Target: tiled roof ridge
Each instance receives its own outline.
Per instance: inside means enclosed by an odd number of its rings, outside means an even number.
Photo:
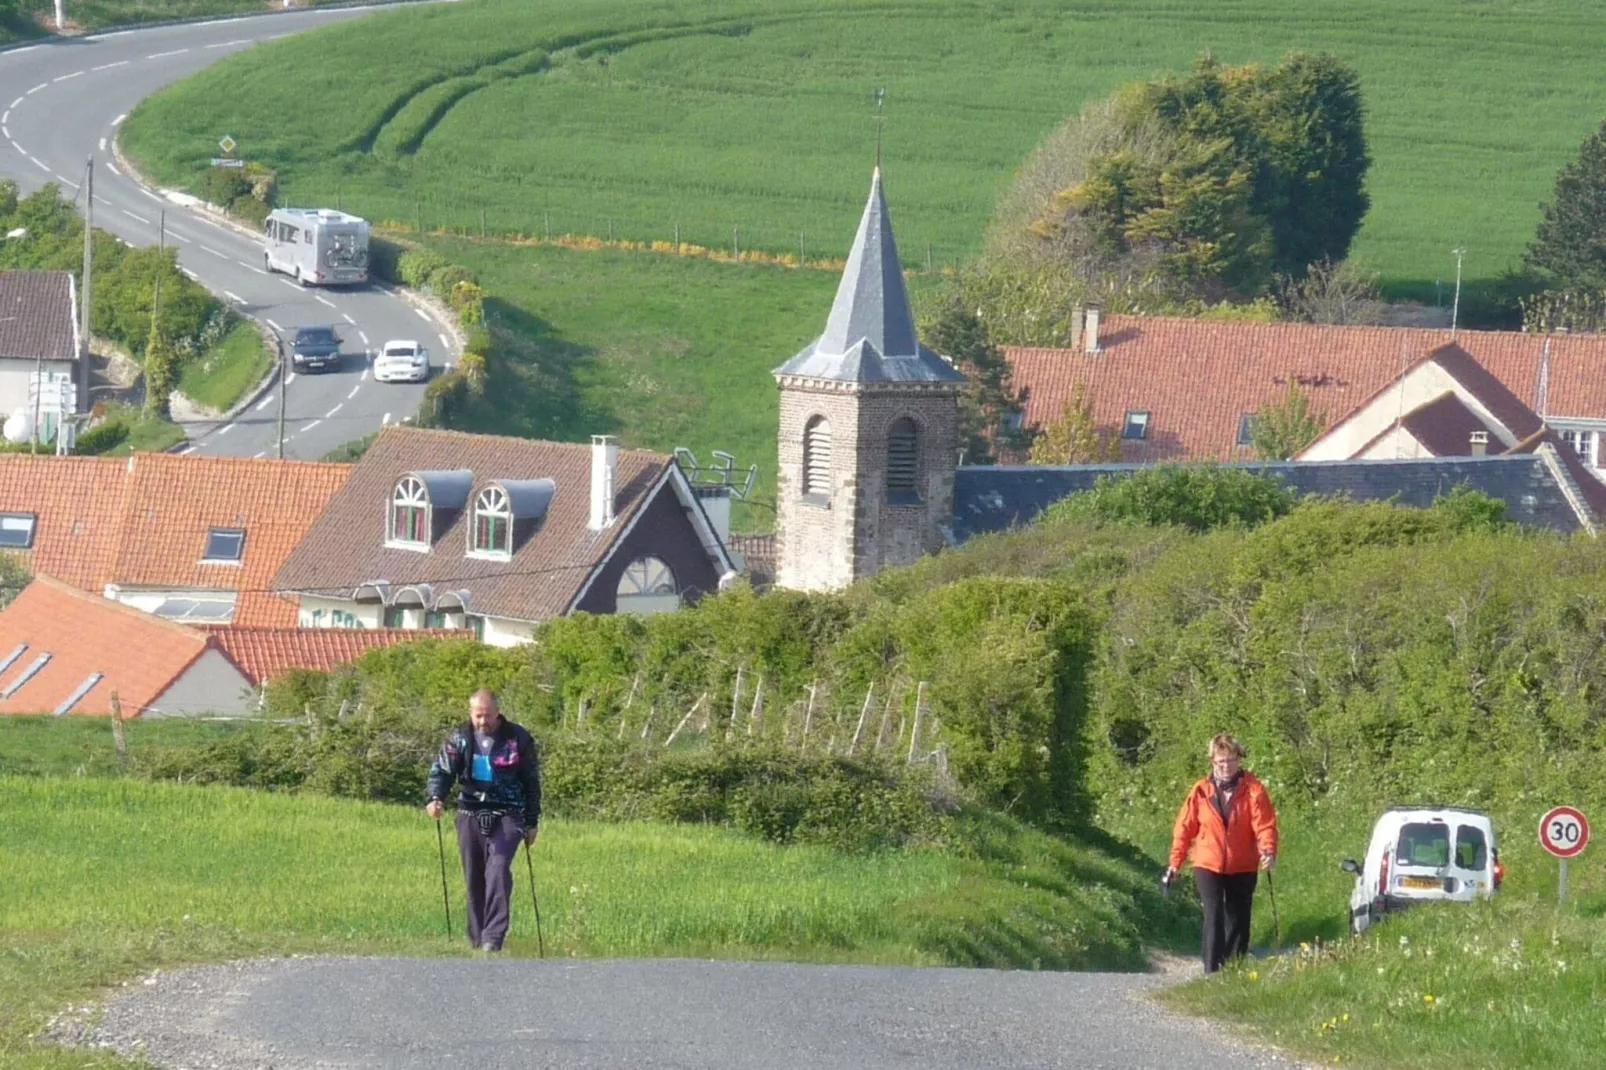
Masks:
[[[73,599],[95,607],[122,614],[127,617],[199,640],[204,644],[210,641],[208,636],[202,631],[179,622],[164,618],[92,592],[86,591],[43,573],[36,573],[31,582],[42,583],[48,588]]]
[[[413,427],[398,425],[390,425],[381,431],[380,438],[407,436],[466,439],[477,442],[496,440],[532,447],[556,447],[567,450],[590,451],[592,443],[588,442],[568,442],[519,436],[463,431],[454,429]],[[619,446],[620,455],[632,454],[665,462],[673,461],[672,454],[643,448]]]
[[[1263,332],[1310,331],[1401,336],[1443,336],[1443,344],[1455,344],[1461,336],[1470,335],[1486,338],[1530,338],[1538,342],[1547,336],[1532,332],[1458,327],[1453,333],[1449,328],[1360,324],[1326,324],[1297,321],[1233,321],[1174,315],[1107,314],[1101,319],[1100,338],[1105,338],[1118,326],[1137,326],[1148,324],[1218,330]],[[1011,353],[1072,353],[1094,357],[1100,355],[1085,353],[1082,342],[1078,341],[1066,346],[1025,346],[1007,345],[1000,347]],[[1559,336],[1571,338],[1594,338],[1606,342],[1606,334],[1569,333]]]
[[[127,457],[129,470],[134,472],[138,459],[154,460],[164,458],[170,463],[193,465],[204,463],[215,466],[270,467],[278,469],[295,468],[330,471],[355,467],[353,463],[289,458],[253,457],[225,455],[176,454],[163,451],[136,451]]]

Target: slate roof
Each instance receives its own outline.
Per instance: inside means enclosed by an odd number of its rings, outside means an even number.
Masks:
[[[0,674],[0,691],[11,686],[42,653],[52,655],[44,667],[8,697],[0,697],[0,714],[65,712],[105,715],[111,713],[110,696],[117,691],[126,718],[144,711],[208,649],[218,644],[203,632],[76,589],[48,576],[38,575],[0,615],[0,661],[22,646],[20,654]],[[67,711],[60,708],[95,672],[105,675]]]
[[[588,530],[591,456],[590,445],[393,426],[384,430],[271,583],[273,590],[351,599],[358,587],[377,582],[397,587],[428,584],[435,593],[465,591],[468,613],[534,621],[564,615],[592,572],[667,474],[672,458],[647,451],[619,450],[614,523],[601,533]],[[466,557],[474,495],[490,481],[550,479],[557,485],[543,524],[516,546],[509,562]],[[475,490],[426,552],[386,546],[388,511],[397,480],[409,472],[446,472],[465,469],[473,472]]]
[[[77,358],[77,313],[73,275],[62,271],[0,270],[0,358],[70,360]]]
[[[245,673],[256,686],[295,668],[325,671],[355,661],[368,651],[427,638],[475,638],[471,630],[441,629],[286,628],[229,626],[209,630],[218,645]]]
[[[132,587],[239,591],[232,624],[294,626],[297,614],[295,604],[267,591],[270,580],[351,472],[352,465],[248,458],[143,453],[127,458],[64,457],[0,454],[0,512],[36,513],[35,545],[28,554],[33,570],[51,574],[78,588],[99,593],[109,584]],[[201,564],[211,528],[241,528],[246,531],[240,564]]]
[[[775,374],[830,380],[860,382],[964,382],[962,373],[919,342],[884,195],[879,167],[874,171],[869,198],[846,263],[845,269],[823,334],[791,360],[775,370]]]
[[[1507,502],[1509,518],[1519,523],[1568,533],[1583,530],[1598,519],[1586,504],[1586,517],[1581,517],[1545,456],[1535,453],[1405,460],[1361,460],[1243,464],[1247,469],[1276,475],[1301,494],[1347,495],[1358,501],[1395,499],[1406,506],[1426,507],[1461,484]],[[1130,464],[1107,465],[962,467],[956,471],[953,541],[959,544],[975,536],[1028,524],[1048,506],[1076,492],[1090,490],[1100,476],[1125,477],[1145,466]]]
[[[1056,418],[1079,385],[1088,392],[1099,426],[1120,430],[1127,412],[1151,412],[1147,439],[1121,442],[1125,461],[1250,460],[1250,449],[1237,443],[1240,418],[1283,396],[1291,379],[1301,384],[1316,411],[1326,412],[1330,424],[1343,418],[1423,358],[1452,342],[1447,330],[1337,326],[1290,323],[1254,324],[1113,315],[1102,319],[1099,353],[1088,354],[1079,349],[1007,348],[1016,386],[1026,389],[1025,421],[1042,427]],[[1526,407],[1548,419],[1606,419],[1606,335],[1554,335],[1462,330],[1454,344]]]

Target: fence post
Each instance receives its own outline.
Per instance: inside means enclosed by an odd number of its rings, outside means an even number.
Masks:
[[[654,702],[649,709],[649,714],[644,724],[640,737],[641,740],[648,740],[656,711],[656,706]]]
[[[806,263],[806,232],[800,229],[799,242],[799,266],[804,266]]]
[[[544,228],[545,242],[551,242],[550,210],[544,213]]]
[[[674,249],[677,256],[681,250],[680,226],[677,221],[674,225]]]
[[[733,227],[733,256],[735,260],[739,261],[740,256],[739,243],[739,225]]]
[[[800,750],[805,749],[811,728],[817,693],[817,685],[812,682],[809,686],[809,695],[800,741]]]
[[[734,684],[730,716],[727,725],[725,737],[728,742],[734,738],[734,726],[738,720],[741,700],[742,689],[745,677],[745,666],[738,666],[736,677]]]
[[[917,743],[924,718],[927,682],[921,680],[917,686],[917,696],[907,760],[910,763],[914,762],[917,749]]]
[[[480,210],[480,235],[483,240],[487,235],[486,211],[483,207]]]
[[[763,699],[764,699],[763,676],[760,674],[755,690],[754,698],[748,719],[747,734],[750,738],[754,734],[755,728],[761,725],[764,712]]]
[[[878,752],[881,747],[887,743],[886,737],[891,721],[891,715],[894,703],[894,698],[897,694],[899,688],[895,684],[889,687],[882,717],[879,727],[877,736],[873,750]]]
[[[125,730],[119,692],[113,691],[110,699],[111,709],[113,741],[120,772],[126,772],[128,757]]]
[[[856,727],[846,752],[849,757],[853,756],[861,740],[866,721],[872,705],[874,683],[872,682],[867,690],[866,695]]]
[[[708,693],[704,692],[687,712],[669,735],[664,744],[666,748],[671,745],[688,723],[702,707]]]

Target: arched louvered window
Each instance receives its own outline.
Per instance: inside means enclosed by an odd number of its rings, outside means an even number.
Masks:
[[[501,487],[491,486],[483,490],[476,498],[472,539],[472,553],[501,556],[512,554],[512,510],[506,493]]]
[[[804,435],[803,454],[802,494],[828,498],[830,494],[831,464],[831,435],[829,423],[824,416],[815,416],[806,423]]]
[[[616,588],[616,609],[619,613],[646,615],[673,610],[680,606],[677,580],[667,563],[657,557],[645,556],[634,560],[623,572]]]
[[[886,480],[886,487],[889,501],[898,502],[918,501],[919,466],[919,429],[912,419],[905,417],[895,421],[889,429]]]
[[[391,505],[390,542],[425,547],[429,546],[429,500],[427,491],[422,481],[412,476],[404,476],[396,485]]]

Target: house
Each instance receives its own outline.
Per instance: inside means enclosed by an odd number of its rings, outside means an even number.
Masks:
[[[4,270],[0,272],[0,422],[21,411],[31,419],[38,401],[44,441],[53,439],[61,407],[34,396],[35,377],[42,375],[44,383],[74,384],[80,349],[79,315],[75,277],[65,271]]]
[[[299,624],[310,627],[470,628],[488,644],[506,645],[530,639],[535,623],[577,611],[651,613],[669,610],[717,589],[734,574],[730,557],[693,488],[671,456],[620,448],[604,435],[585,445],[393,426],[383,430],[269,585],[275,593],[300,600]]]
[[[292,626],[298,617],[294,601],[269,592],[269,582],[351,473],[351,465],[260,459],[141,453],[122,459],[0,454],[0,546],[22,554],[32,569],[163,617],[182,621],[253,626]]]
[[[208,714],[220,716],[242,716],[256,709],[251,680],[213,635],[77,589],[45,575],[38,575],[0,615],[0,714],[69,714],[110,715],[116,707],[122,717]]]
[[[1015,386],[1025,389],[1024,423],[1041,427],[1057,419],[1079,388],[1091,403],[1096,422],[1118,436],[1124,462],[1252,460],[1252,414],[1284,397],[1292,383],[1304,390],[1312,410],[1336,422],[1375,397],[1429,355],[1451,342],[1578,450],[1591,474],[1606,480],[1601,442],[1606,426],[1606,335],[1535,335],[1516,332],[1461,331],[1288,323],[1226,323],[1160,317],[1100,316],[1090,309],[1085,316],[1082,344],[1074,349],[1008,348]]]

